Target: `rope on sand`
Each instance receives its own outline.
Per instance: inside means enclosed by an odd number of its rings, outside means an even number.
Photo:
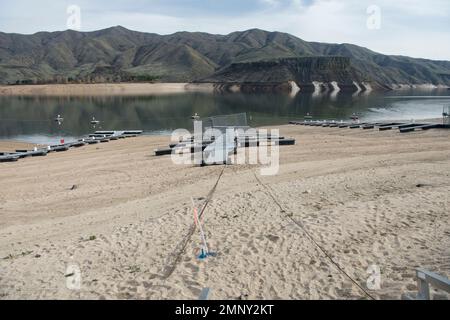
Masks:
[[[268,195],[272,198],[274,202],[279,208],[281,213],[283,214],[296,225],[303,230],[303,231],[314,245],[318,248],[333,265],[345,276],[352,282],[368,297],[373,300],[377,300],[365,289],[342,268],[331,256],[314,238],[301,222],[294,219],[292,215],[287,214],[287,210],[284,209],[282,205],[273,194],[271,188],[260,180],[255,172],[253,171],[255,178],[258,182],[260,184],[267,190]]]
[[[188,233],[178,245],[174,251],[177,252],[171,257],[174,257],[173,261],[166,266],[164,270],[162,278],[165,280],[169,278],[173,273],[181,260],[182,256],[185,252],[187,246],[196,230],[197,226],[195,222],[194,222],[189,229]],[[215,184],[207,196],[204,204],[198,216],[198,219],[201,220],[208,206],[211,201],[214,194],[225,171],[226,164],[221,171]]]

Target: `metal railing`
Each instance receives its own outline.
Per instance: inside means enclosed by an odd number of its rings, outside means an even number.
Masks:
[[[418,293],[415,297],[405,293],[402,297],[403,300],[431,300],[430,289],[430,285],[437,289],[442,290],[450,294],[450,280],[438,274],[422,269],[416,269],[416,275],[418,287]]]
[[[450,125],[450,106],[446,106],[448,107],[444,107],[443,110],[442,117],[443,115],[443,124],[446,125]]]
[[[239,114],[235,114],[216,116],[209,117],[207,118],[201,119],[204,131],[211,128],[217,129],[224,132],[229,128],[248,128],[247,113],[241,113]]]

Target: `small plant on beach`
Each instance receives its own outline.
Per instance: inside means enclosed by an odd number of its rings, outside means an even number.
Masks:
[[[141,271],[140,266],[136,265],[131,266],[127,267],[127,269],[131,275],[132,274],[139,273]]]
[[[85,242],[92,241],[96,240],[98,238],[94,235],[92,235],[86,238],[81,237],[80,240],[81,242]]]
[[[26,251],[21,253],[22,256],[26,256],[31,254],[34,252],[32,251]]]
[[[4,256],[3,260],[10,260],[20,257],[24,257],[29,255],[33,253],[33,251],[24,251],[19,254],[15,255],[12,254],[8,254],[5,258]]]

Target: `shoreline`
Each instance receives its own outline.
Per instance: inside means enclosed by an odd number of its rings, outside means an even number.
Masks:
[[[0,85],[0,96],[41,96],[60,97],[71,96],[75,97],[96,96],[133,96],[162,95],[179,94],[189,92],[198,92],[211,93],[218,92],[223,93],[227,92],[232,93],[240,92],[244,93],[249,92],[261,92],[284,93],[288,94],[292,97],[299,93],[312,93],[316,94],[338,92],[342,90],[336,87],[330,90],[322,90],[324,83],[314,82],[309,86],[301,88],[293,81],[283,83],[273,84],[259,83],[203,83],[199,82],[189,83],[107,83],[85,84],[48,84],[26,85]],[[448,89],[448,86],[427,84],[412,85],[402,84],[390,84],[390,91],[422,90],[427,91]],[[370,84],[365,84],[365,91],[358,87],[357,92],[368,94],[374,91],[380,91],[372,88]]]
[[[27,142],[26,141],[10,140],[7,139],[3,140],[0,139],[0,152],[14,152],[17,150],[32,150],[35,146],[39,146],[39,145]]]
[[[0,96],[51,96],[55,97],[60,96],[129,96],[162,95],[173,94],[177,94],[189,92],[213,92],[214,88],[211,84],[173,83],[101,83],[97,84],[54,84],[32,85],[18,85],[0,86]]]
[[[0,152],[12,152],[16,149],[23,149],[27,148],[31,150],[33,147],[38,146],[38,147],[47,146],[47,144],[34,143],[29,141],[13,139],[4,139],[0,138]],[[425,119],[413,119],[417,122],[434,123],[441,123],[443,118],[427,118]],[[158,134],[154,135],[146,135],[147,136],[157,137],[170,138],[170,134]],[[277,127],[284,128],[287,124],[281,125],[268,125],[273,128]],[[405,119],[399,120],[394,120],[400,122],[408,122],[411,120]],[[256,129],[260,129],[268,126],[263,126],[261,127],[256,127]],[[375,119],[371,122],[377,122]],[[391,122],[387,120],[383,121]],[[382,120],[378,122],[383,122]],[[145,135],[145,130],[143,134]],[[79,137],[77,138],[83,138]]]

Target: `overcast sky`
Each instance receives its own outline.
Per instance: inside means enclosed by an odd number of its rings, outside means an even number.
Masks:
[[[81,10],[81,31],[91,31],[118,25],[134,30],[164,34],[168,34],[180,31],[198,31],[222,34],[253,28],[259,28],[271,31],[287,32],[308,41],[357,44],[382,53],[396,54],[435,59],[450,60],[450,0],[265,0],[136,0],[132,1],[120,0],[0,0],[0,31],[29,34],[41,31],[54,31],[67,29],[67,9],[69,5],[77,5]]]

